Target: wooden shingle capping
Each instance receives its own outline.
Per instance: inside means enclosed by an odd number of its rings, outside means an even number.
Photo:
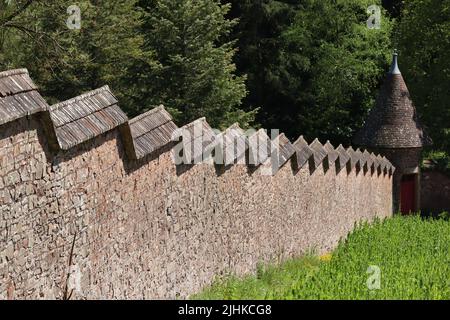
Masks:
[[[328,152],[320,142],[318,139],[316,139],[310,144],[310,148],[313,150],[313,154],[314,164],[316,168],[325,160],[327,160]]]
[[[383,157],[380,155],[378,155],[377,158],[377,160],[379,164],[379,170],[382,172],[384,172],[386,168],[387,164]]]
[[[330,165],[335,163],[338,159],[339,157],[338,153],[334,147],[330,142],[331,141],[327,141],[324,146],[325,149],[328,153],[328,157],[330,164]]]
[[[392,165],[391,164],[389,161],[389,160],[386,159],[387,165],[386,163],[386,168],[385,170],[386,174],[390,174],[391,169]]]
[[[372,152],[371,154],[371,158],[373,162],[373,166],[376,173],[380,168],[381,164],[379,159],[377,155],[376,154]]]
[[[390,164],[389,160],[384,156],[383,155],[384,169],[384,173],[387,174],[389,170]]]
[[[364,150],[363,155],[366,162],[366,163],[368,170],[372,170],[372,169],[374,165],[374,159],[373,159],[371,154],[366,150]]]
[[[246,155],[248,148],[248,138],[244,132],[237,123],[236,126],[233,132],[235,135],[236,155],[236,160],[240,163],[245,163],[246,159]]]
[[[63,150],[67,150],[75,146],[91,139],[115,128],[127,122],[128,118],[118,105],[118,101],[111,92],[107,85],[102,88],[92,91],[71,99],[54,105],[49,108],[50,116],[54,126],[57,140],[60,148]]]
[[[0,125],[7,123],[38,112],[44,111],[48,108],[48,104],[36,90],[37,88],[29,76],[27,69],[19,69],[17,70],[13,70],[0,72]]]
[[[347,150],[348,155],[349,153],[351,163],[351,167],[352,169],[355,168],[360,165],[360,161],[361,161],[360,157],[356,151],[351,147],[350,146]]]
[[[214,132],[207,122],[205,118],[203,117],[175,130],[173,134],[172,141],[182,141],[183,157],[184,164],[193,164],[200,163],[210,157],[215,147],[216,141],[216,136]]]
[[[245,135],[243,131],[239,126],[239,124],[235,123],[230,127],[223,132],[217,135],[216,138],[215,156],[214,159],[216,164],[232,165],[236,162],[240,163],[245,164],[245,159],[247,147],[247,140]]]
[[[28,69],[15,69],[17,70],[12,70],[0,72],[0,97],[4,97],[28,91],[37,90],[36,86],[29,76]]]
[[[290,140],[286,137],[284,133],[282,133],[276,137],[274,141],[272,141],[274,148],[273,152],[276,152],[275,157],[272,157],[272,166],[275,171],[279,170],[296,152],[294,147]]]
[[[338,163],[340,168],[345,168],[348,162],[351,161],[351,158],[346,149],[341,144],[336,149],[338,156]]]
[[[183,126],[176,130],[173,136],[173,140],[178,141],[184,138],[186,141],[186,139],[193,140],[201,136],[204,132],[205,128],[210,128],[206,121],[206,117],[202,117],[187,124]]]
[[[387,174],[389,173],[391,166],[391,162],[384,156],[383,155],[383,160],[385,164],[385,166],[384,173]]]
[[[364,167],[365,166],[367,162],[366,158],[361,150],[358,148],[355,152],[356,156],[360,159],[359,165],[362,167]]]
[[[386,159],[380,155],[380,168],[382,173],[386,174],[387,170],[388,163],[384,160]]]
[[[271,156],[272,148],[272,142],[270,138],[264,129],[260,129],[255,133],[248,138],[248,164],[253,166],[257,166],[261,165],[267,161]]]
[[[178,128],[173,121],[171,115],[165,110],[164,106],[159,106],[129,121],[130,131],[133,141],[135,153],[135,158],[140,159],[156,151],[162,147],[168,144],[172,141],[172,137],[174,133]]]
[[[296,169],[301,169],[311,158],[314,154],[314,152],[306,141],[303,136],[300,136],[297,140],[293,145],[295,149],[297,162],[296,160],[296,163],[298,168]]]
[[[389,173],[391,176],[394,174],[396,169],[394,165],[391,163]]]

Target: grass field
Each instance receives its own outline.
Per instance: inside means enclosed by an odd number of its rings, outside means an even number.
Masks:
[[[333,253],[319,257],[310,256],[288,261],[279,266],[271,266],[259,269],[256,275],[242,278],[231,277],[216,281],[213,285],[194,297],[194,299],[450,299],[450,221],[443,219],[424,219],[417,217],[398,217],[358,227]]]

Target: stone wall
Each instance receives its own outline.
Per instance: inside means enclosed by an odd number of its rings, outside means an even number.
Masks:
[[[450,212],[450,178],[448,175],[441,172],[437,170],[426,170],[422,172],[421,185],[421,196],[422,202],[421,204],[422,212],[427,213],[439,214],[445,211]]]
[[[322,165],[311,172],[308,164],[297,172],[292,167],[291,160],[274,176],[261,175],[258,168],[254,173],[245,165],[236,165],[222,171],[211,165],[202,164],[180,169],[173,164],[169,146],[140,161],[126,161],[119,131],[113,130],[67,152],[52,154],[48,149],[39,121],[33,117],[18,120],[2,127],[0,133],[1,185],[0,298],[61,298],[64,291],[71,247],[76,234],[71,278],[76,279],[78,269],[81,276],[76,298],[166,298],[185,297],[211,282],[214,276],[229,272],[240,274],[254,271],[258,261],[270,262],[297,255],[314,248],[321,252],[330,250],[362,219],[391,216],[392,210],[392,178],[389,174],[342,169],[338,174],[334,165],[325,172]]]
[[[37,94],[24,69],[0,74],[0,299],[61,299],[74,288],[72,299],[137,299],[186,297],[211,283],[216,276],[232,272],[240,275],[255,271],[258,262],[275,262],[313,250],[324,252],[331,250],[361,221],[392,216],[392,175],[395,169],[387,160],[356,150],[323,146],[317,140],[308,146],[301,138],[293,145],[284,137],[283,151],[273,174],[267,175],[267,168],[273,168],[272,158],[262,165],[236,164],[227,166],[204,163],[193,165],[175,165],[172,151],[176,142],[169,138],[175,127],[167,113],[161,108],[127,122],[108,87],[50,108],[43,103],[34,106]]]

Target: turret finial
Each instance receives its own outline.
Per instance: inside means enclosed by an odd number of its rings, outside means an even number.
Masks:
[[[395,48],[393,55],[393,59],[389,73],[389,74],[396,75],[401,74],[400,70],[398,66],[398,54],[396,49]]]

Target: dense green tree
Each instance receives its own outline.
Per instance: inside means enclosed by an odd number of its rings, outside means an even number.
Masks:
[[[0,69],[27,67],[44,95],[51,103],[72,97],[86,91],[108,84],[119,99],[122,107],[131,117],[160,104],[164,104],[172,111],[181,124],[205,115],[212,125],[223,128],[238,120],[244,127],[253,120],[254,112],[243,112],[238,107],[246,93],[244,78],[234,76],[235,66],[232,61],[235,52],[233,41],[224,39],[236,21],[224,18],[229,9],[229,5],[221,5],[216,1],[166,0],[140,1],[120,0],[99,1],[87,0],[77,1],[81,15],[81,29],[70,29],[66,23],[72,12],[68,11],[71,1],[56,0],[51,2],[35,0],[1,2],[0,25]]]
[[[0,1],[0,69],[27,67],[50,102],[65,99],[108,83],[120,100],[122,106],[131,117],[161,103],[169,107],[181,124],[205,115],[212,125],[223,128],[236,120],[247,126],[253,121],[256,107],[261,108],[256,121],[267,128],[279,128],[293,138],[300,134],[346,143],[362,123],[373,101],[390,59],[392,23],[390,17],[397,18],[400,10],[405,8],[398,27],[394,31],[394,44],[399,46],[402,70],[418,108],[434,139],[438,149],[449,150],[449,109],[446,104],[449,99],[449,0],[414,0],[406,2],[399,0],[221,0],[114,0],[106,1],[82,0],[77,2],[81,10],[81,30],[71,30],[66,26],[67,9],[73,2],[60,0],[50,1],[30,0]],[[380,30],[367,28],[367,7],[373,3],[383,4],[391,15],[383,17]],[[246,97],[245,80],[249,93]]]
[[[399,43],[401,70],[404,76],[416,106],[434,141],[434,149],[450,152],[450,58],[450,0],[412,0],[406,2],[399,28]]]
[[[278,107],[289,103],[279,92],[274,74],[279,66],[278,56],[282,47],[282,34],[292,22],[299,5],[299,0],[283,0],[279,1],[271,0],[225,0],[222,2],[231,2],[232,8],[229,14],[230,18],[238,18],[239,22],[231,34],[231,38],[238,38],[238,50],[235,61],[238,67],[238,73],[247,76],[246,84],[249,94],[244,100],[243,108],[249,110],[260,106],[263,110],[256,119],[265,127],[280,127],[275,122],[280,120]]]
[[[139,11],[136,6],[136,1],[125,0],[91,1],[77,1],[81,15],[81,29],[70,29],[66,23],[72,13],[67,9],[72,5],[72,1],[34,1],[14,1],[2,4],[5,9],[0,19],[1,48],[0,53],[0,65],[2,69],[18,67],[27,67],[40,87],[42,92],[51,102],[72,97],[86,91],[109,84],[120,100],[122,107],[128,111],[142,109],[142,106],[135,106],[134,102],[140,96],[139,80],[133,72],[136,65],[145,64],[154,64],[151,53],[142,50],[144,39],[140,31],[143,12]]]
[[[159,65],[155,67],[142,69],[146,76],[145,86],[146,94],[151,100],[153,104],[163,103],[169,106],[180,122],[184,123],[203,116],[215,127],[223,128],[238,120],[245,127],[253,120],[254,111],[244,112],[238,108],[246,93],[244,77],[235,75],[236,67],[232,60],[235,53],[234,41],[226,39],[236,21],[225,17],[230,8],[228,4],[223,5],[217,0],[152,0],[140,2],[146,11],[145,36],[147,50],[154,52]]]
[[[381,1],[351,0],[294,0],[288,1],[256,0],[252,1],[235,2],[234,14],[241,17],[236,33],[240,36],[239,46],[240,50],[237,59],[239,68],[248,74],[249,95],[245,102],[246,106],[257,106],[261,108],[257,119],[264,127],[281,129],[294,139],[301,133],[311,138],[331,139],[335,143],[348,143],[354,133],[362,123],[373,104],[377,89],[387,68],[392,52],[390,37],[392,24],[384,13],[380,29],[369,29],[366,23],[369,16],[367,12],[368,7],[373,4],[381,5]]]
[[[391,17],[395,18],[399,18],[401,14],[402,9],[404,5],[405,0],[382,0],[382,4],[383,6],[387,11],[390,15]]]
[[[326,1],[306,0],[302,5],[293,24],[283,35],[285,42],[280,58],[282,68],[279,74],[281,92],[292,99],[292,105],[297,109],[288,112],[297,115],[291,119],[297,123],[297,127],[311,136],[318,136],[324,140],[328,138],[335,142],[349,142],[355,131],[365,120],[368,110],[373,106],[378,86],[384,75],[391,51],[391,23],[387,18],[382,19],[380,29],[368,29],[366,22],[368,18],[367,9],[374,1],[357,0],[337,1]]]

